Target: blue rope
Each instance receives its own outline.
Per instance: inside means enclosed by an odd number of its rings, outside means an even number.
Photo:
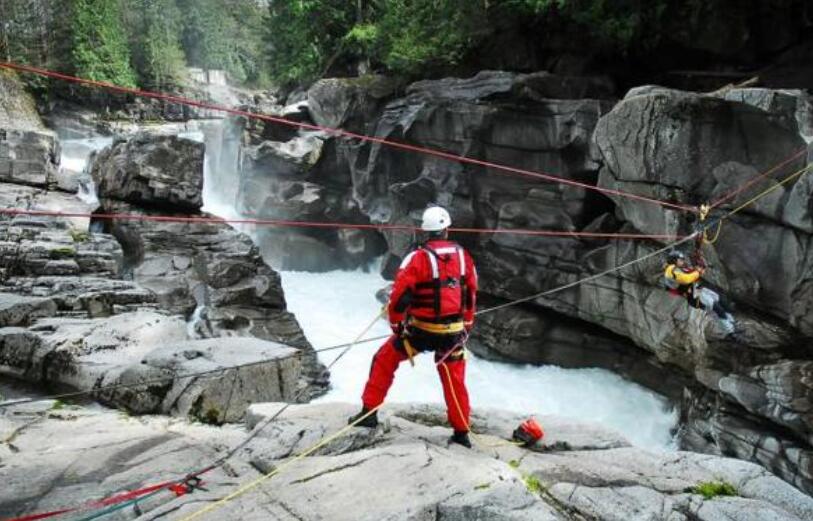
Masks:
[[[126,508],[156,495],[167,490],[164,488],[152,492],[142,497],[129,500],[120,504],[112,506],[80,519],[76,521],[90,521],[95,520],[107,515]]]

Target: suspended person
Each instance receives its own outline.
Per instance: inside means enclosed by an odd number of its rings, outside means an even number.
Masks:
[[[727,335],[732,335],[735,331],[735,322],[733,316],[723,303],[719,294],[701,284],[705,268],[701,266],[694,267],[689,263],[685,254],[681,251],[673,250],[668,254],[664,277],[666,285],[673,294],[685,297],[692,307],[715,313],[721,326]]]
[[[423,212],[421,228],[426,241],[406,256],[397,272],[387,308],[392,335],[373,357],[371,371],[362,396],[362,411],[350,418],[349,423],[355,422],[382,404],[393,382],[395,373],[400,363],[421,352],[432,351],[438,368],[447,408],[447,417],[454,431],[449,441],[470,448],[469,429],[470,404],[465,381],[466,363],[464,345],[474,322],[477,286],[477,274],[471,257],[462,247],[448,239],[448,228],[451,224],[450,214],[442,207],[430,207]],[[373,428],[378,424],[376,410],[357,425]]]

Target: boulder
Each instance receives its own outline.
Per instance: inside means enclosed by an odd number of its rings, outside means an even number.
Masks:
[[[173,211],[198,211],[202,205],[204,144],[174,136],[153,136],[143,132],[125,141],[116,141],[112,146],[96,155],[92,162],[91,174],[97,186],[99,198],[108,198],[140,205],[169,209]]]
[[[352,131],[363,131],[365,126],[372,120],[383,105],[395,92],[398,86],[395,80],[382,76],[368,76],[360,78],[330,78],[317,81],[307,92],[307,110],[316,124],[331,128],[339,128]]]
[[[693,205],[717,200],[756,176],[784,162],[784,166],[774,176],[780,179],[800,168],[806,160],[802,157],[790,162],[785,161],[804,148],[805,144],[797,129],[787,129],[787,115],[774,115],[746,104],[727,101],[712,97],[660,89],[648,94],[627,97],[600,121],[595,130],[595,141],[604,166],[599,181],[599,185],[658,199]],[[624,218],[640,231],[677,234],[682,231],[680,217],[674,210],[613,196]],[[766,218],[773,218],[775,212],[773,207],[753,207],[754,212]],[[764,184],[742,192],[737,200],[742,201],[764,189]],[[792,183],[785,191],[794,189]]]
[[[59,161],[59,145],[55,135],[47,131],[26,131],[0,126],[0,181],[5,182],[41,187],[46,187],[56,183]]]
[[[115,315],[104,319],[81,319],[53,318],[41,319],[28,329],[13,327],[0,328],[0,363],[4,372],[26,381],[53,386],[69,386],[137,414],[161,413],[192,417],[212,423],[239,421],[249,403],[260,400],[293,400],[308,383],[301,379],[302,364],[294,348],[252,338],[224,338],[187,341],[187,324],[181,318],[148,311]],[[233,365],[249,365],[244,368],[216,371]],[[200,377],[187,377],[183,375],[201,372],[211,372]],[[125,386],[94,392],[97,387]]]
[[[306,373],[313,379],[314,386],[301,399],[323,392],[327,385],[327,374],[313,352],[294,316],[287,310],[279,274],[266,264],[257,248],[248,236],[218,222],[163,222],[136,220],[112,222],[104,220],[103,224],[123,246],[126,271],[130,272],[135,283],[153,293],[159,306],[163,309],[189,317],[197,310],[205,309],[205,316],[199,318],[197,337],[254,337],[296,347],[306,351],[303,361]],[[106,199],[103,203],[104,211],[149,216],[153,211]]]
[[[717,95],[727,100],[743,103],[756,107],[778,116],[781,123],[791,130],[795,130],[809,142],[813,139],[813,97],[808,93],[802,90],[794,89],[781,90],[762,88],[734,88],[724,90]]]

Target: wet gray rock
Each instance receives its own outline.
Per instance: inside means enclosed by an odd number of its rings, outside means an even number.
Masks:
[[[718,95],[727,100],[744,103],[761,109],[779,116],[783,125],[790,129],[795,130],[809,141],[813,136],[813,99],[811,95],[801,90],[780,90],[761,88],[735,88],[726,90]]]
[[[317,125],[333,128],[341,128],[347,130],[360,130],[359,125],[363,126],[373,119],[378,111],[394,93],[397,87],[397,82],[393,79],[381,76],[371,76],[363,78],[330,78],[317,81],[307,92],[307,109],[313,120]]]
[[[91,174],[97,186],[99,197],[115,199],[135,204],[156,207],[171,208],[175,211],[198,211],[202,204],[204,146],[197,142],[173,136],[155,136],[143,133],[122,141],[117,141],[111,147],[100,152],[92,161]]]
[[[149,311],[118,314],[106,319],[51,318],[38,320],[28,329],[13,327],[0,328],[0,368],[5,373],[27,381],[54,386],[68,386],[137,414],[161,413],[192,417],[211,423],[238,422],[250,402],[270,400],[293,400],[308,384],[302,378],[302,365],[295,349],[279,344],[251,338],[225,338],[188,341],[186,322],[180,318]],[[250,366],[226,371],[216,371],[221,368],[246,364]],[[210,371],[208,375],[188,378],[183,375]],[[95,392],[97,387],[124,386]]]
[[[211,324],[217,336],[252,336],[304,348],[309,346],[295,318],[287,311],[279,274],[269,267],[260,256],[257,248],[247,236],[222,223],[171,223],[132,221],[112,224],[110,230],[123,246],[126,262],[135,282],[153,292],[164,309],[189,316],[198,307],[206,307]],[[107,201],[104,207],[130,213],[140,213],[148,216],[149,212],[120,203],[112,203]]]
[[[24,296],[6,293],[0,293],[0,327],[26,326],[38,318],[54,316],[57,311],[57,306],[53,299]]]
[[[211,515],[226,519],[324,519],[400,519],[485,520],[674,519],[772,519],[790,521],[808,519],[813,511],[813,500],[756,465],[726,458],[681,452],[652,453],[630,447],[618,434],[600,427],[549,416],[539,417],[547,432],[544,442],[528,450],[504,442],[523,415],[493,410],[474,410],[475,447],[470,450],[450,444],[442,406],[407,404],[384,408],[378,429],[352,428],[309,456],[283,467],[283,463],[346,426],[346,417],[357,409],[349,404],[294,405],[270,423],[266,422],[284,403],[255,404],[248,409],[245,426],[256,435],[223,466],[203,476],[206,488],[184,496],[160,495],[141,503],[141,521],[188,515],[272,471],[278,471],[263,484],[218,507]],[[246,435],[234,426],[216,429],[175,420],[144,417],[134,421],[98,408],[68,407],[49,412],[50,402],[21,406],[14,415],[0,416],[0,433],[14,432],[4,459],[12,478],[0,493],[0,501],[9,515],[21,515],[71,505],[74,497],[102,497],[201,469],[244,440]],[[692,489],[711,480],[733,485],[737,495],[706,500]],[[75,436],[45,451],[47,437],[67,429],[95,433],[91,436]],[[94,480],[71,480],[65,469],[72,469]],[[105,465],[114,457],[118,465]]]

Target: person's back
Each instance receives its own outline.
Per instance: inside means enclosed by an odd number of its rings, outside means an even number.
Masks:
[[[452,241],[439,237],[430,239],[406,256],[397,272],[388,307],[388,311],[391,325],[403,324],[409,318],[425,323],[440,324],[450,324],[461,323],[463,327],[471,327],[474,319],[477,285],[476,271],[471,257],[464,248]]]

